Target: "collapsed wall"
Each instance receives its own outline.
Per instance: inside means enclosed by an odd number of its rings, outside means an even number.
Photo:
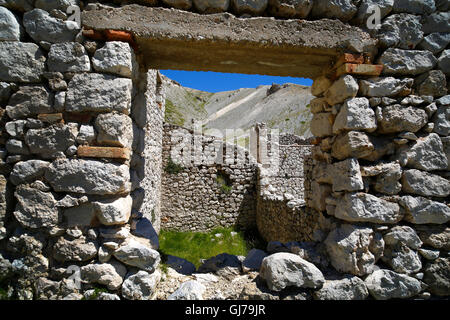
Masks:
[[[197,133],[185,128],[164,123],[162,168],[161,223],[161,229],[184,231],[207,231],[219,227],[226,227],[235,226],[239,228],[251,228],[255,226],[256,196],[255,192],[256,172],[256,162],[248,151],[233,144],[224,143],[221,139]]]
[[[262,163],[258,164],[257,185],[257,224],[259,232],[266,241],[279,241],[283,242],[296,241],[313,241],[315,230],[319,230],[319,213],[306,206],[306,200],[309,196],[309,183],[312,161],[311,155],[312,145],[298,143],[306,142],[292,135],[280,135],[278,147],[272,141],[271,148],[275,147],[279,149],[277,157],[278,164],[275,168],[271,166],[265,167]]]

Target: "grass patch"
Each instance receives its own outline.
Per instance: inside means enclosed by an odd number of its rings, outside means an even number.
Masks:
[[[161,230],[159,237],[160,245],[160,251],[163,255],[173,255],[187,260],[191,262],[198,268],[201,264],[201,259],[207,259],[222,253],[227,253],[235,255],[246,255],[249,250],[254,247],[255,242],[252,242],[252,238],[248,239],[243,231],[237,231],[232,228],[217,228],[209,232],[182,232]],[[217,237],[214,235],[219,233],[223,236]],[[232,232],[236,232],[233,237]]]
[[[181,126],[183,126],[185,121],[183,115],[178,108],[174,105],[172,101],[168,99],[166,99],[165,104],[165,122],[176,125]]]
[[[106,289],[108,288],[100,287],[94,287],[93,290],[94,290],[93,294],[88,297],[88,299],[87,299],[84,297],[83,296],[82,300],[97,300],[101,293],[108,293],[110,292]]]
[[[228,194],[231,193],[232,189],[232,184],[231,180],[227,174],[221,171],[219,171],[217,175],[216,181],[220,187],[222,193]]]
[[[182,170],[183,172],[184,167],[179,164],[176,163],[169,157],[166,167],[164,168],[165,172],[166,172],[170,174],[179,174]],[[153,212],[152,213],[153,215]]]

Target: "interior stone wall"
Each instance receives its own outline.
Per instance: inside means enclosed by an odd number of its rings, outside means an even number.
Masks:
[[[208,231],[218,227],[226,227],[235,226],[239,228],[251,228],[255,226],[256,200],[256,162],[249,152],[234,145],[225,143],[213,137],[195,133],[191,130],[165,123],[164,127],[162,167],[161,228],[169,230],[190,231]],[[171,171],[168,167],[170,161],[180,167],[178,171]],[[194,138],[201,149],[196,155],[194,148]],[[186,157],[187,152],[192,157]]]

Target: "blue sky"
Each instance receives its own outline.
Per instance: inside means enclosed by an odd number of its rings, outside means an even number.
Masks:
[[[308,86],[312,85],[312,79],[271,76],[252,75],[242,74],[223,73],[213,72],[180,71],[176,70],[159,70],[162,74],[176,81],[186,87],[209,92],[215,92],[235,90],[241,88],[254,88],[260,85],[270,85],[273,83],[283,84],[289,82]]]

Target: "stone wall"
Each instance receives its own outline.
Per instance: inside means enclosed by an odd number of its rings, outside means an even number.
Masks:
[[[256,198],[256,162],[245,150],[230,144],[223,144],[222,141],[210,136],[205,136],[175,125],[165,124],[163,140],[162,180],[161,215],[161,228],[170,230],[191,231],[207,231],[220,226],[224,227],[235,226],[239,228],[250,228],[255,226]],[[202,148],[196,156],[193,146],[194,139],[198,139],[198,144]],[[169,163],[180,166],[178,170],[170,169]],[[186,152],[193,156],[190,158],[186,157]]]
[[[365,291],[362,297],[379,299],[448,296],[450,292],[449,265],[449,143],[450,111],[449,80],[449,2],[445,0],[365,0],[295,1],[246,1],[164,1],[165,5],[199,12],[201,17],[184,11],[181,20],[171,23],[174,33],[160,24],[140,26],[140,20],[125,14],[138,12],[141,6],[119,11],[128,19],[114,20],[114,9],[98,10],[128,3],[160,5],[157,1],[117,1],[111,6],[84,1],[0,0],[0,129],[0,280],[11,298],[22,299],[79,299],[99,284],[112,291],[104,298],[146,299],[152,296],[154,288],[141,288],[141,283],[158,283],[160,276],[157,237],[151,222],[158,228],[164,190],[160,186],[163,97],[156,71],[146,72],[150,63],[145,52],[162,55],[158,65],[172,66],[184,58],[175,52],[190,53],[200,65],[199,53],[218,56],[213,65],[204,64],[203,69],[261,72],[261,68],[272,74],[319,75],[314,79],[311,132],[315,135],[310,183],[311,197],[306,197],[305,211],[287,210],[289,224],[318,225],[312,234],[302,228],[302,239],[316,242],[283,249],[298,254],[290,265],[312,268],[303,258],[317,265],[313,273],[319,277],[306,289],[323,298],[342,287]],[[67,7],[76,4],[92,13],[85,16],[94,30],[80,30],[74,21],[68,21]],[[263,264],[261,275],[271,289],[278,291],[283,289],[270,282],[270,263],[281,256],[271,255]],[[277,19],[237,19],[228,14],[212,15],[208,13],[225,11],[246,15],[270,15]],[[322,274],[337,272],[351,275],[353,285],[347,287],[347,278],[325,281]],[[369,28],[374,4],[378,5],[381,21],[379,28]],[[176,10],[160,9],[152,19],[179,14]],[[199,20],[204,24],[202,30],[185,30],[184,25]],[[276,201],[290,203],[275,196],[267,207],[276,207]],[[81,286],[70,280],[71,276],[82,279]],[[285,57],[289,64],[279,65],[280,57]],[[269,35],[263,24],[274,26]],[[237,51],[246,53],[227,59]],[[158,42],[151,35],[168,40]],[[307,285],[303,282],[291,284],[301,287]],[[294,30],[283,35],[279,30]],[[281,20],[285,18],[299,18],[303,20]],[[336,298],[349,297],[346,292]]]
[[[315,79],[312,89],[317,98],[310,101],[314,116],[310,129],[317,138],[313,152],[312,197],[309,205],[320,211],[334,223],[334,229],[322,238],[332,266],[339,271],[367,278],[369,290],[375,298],[414,296],[424,288],[410,292],[387,293],[382,283],[386,279],[399,279],[402,284],[412,283],[419,279],[426,284],[426,294],[446,295],[450,293],[449,277],[444,275],[449,264],[448,254],[449,230],[447,226],[450,219],[449,196],[450,192],[449,171],[450,156],[448,147],[450,98],[448,91],[449,18],[448,1],[392,1],[394,6],[387,1],[382,4],[383,18],[379,29],[370,33],[379,40],[379,51],[372,61],[355,54],[344,55],[327,74]]]
[[[45,299],[80,298],[82,293],[96,285],[104,285],[113,291],[119,289],[126,276],[134,274],[132,268],[139,266],[147,271],[145,276],[158,277],[153,268],[159,263],[158,240],[151,223],[159,225],[163,99],[158,84],[157,72],[139,69],[139,57],[134,53],[134,41],[125,34],[110,32],[101,37],[81,31],[74,21],[67,21],[66,9],[69,4],[79,4],[79,1],[35,1],[36,8],[30,5],[33,1],[2,1],[0,8],[0,102],[1,106],[0,169],[0,281],[10,297],[17,299]],[[75,288],[73,282],[66,279],[74,273],[82,280],[82,287]],[[137,262],[131,258],[133,250],[145,251],[144,258]],[[102,279],[106,273],[109,280]]]

